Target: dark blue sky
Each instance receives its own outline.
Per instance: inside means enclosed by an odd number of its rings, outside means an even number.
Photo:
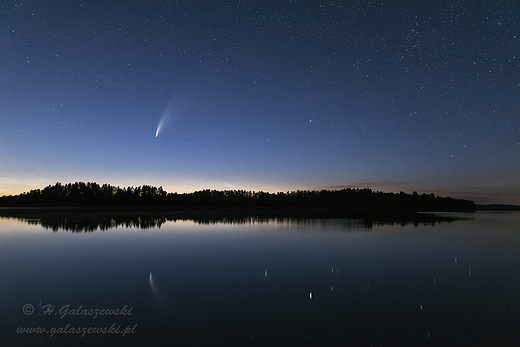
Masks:
[[[148,184],[162,186],[166,191],[189,192],[201,189],[237,189],[275,191],[364,187],[386,191],[424,192],[472,199],[478,203],[520,203],[520,6],[517,1],[325,1],[208,1],[2,1],[0,9],[0,195],[13,194],[59,182],[90,181],[123,186]],[[155,137],[161,118],[167,119]]]

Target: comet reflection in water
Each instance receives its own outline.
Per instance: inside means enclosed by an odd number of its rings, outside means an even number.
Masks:
[[[158,304],[163,304],[165,300],[165,295],[166,293],[164,289],[159,286],[158,285],[154,279],[152,275],[152,271],[149,274],[149,281],[152,294],[155,300]]]

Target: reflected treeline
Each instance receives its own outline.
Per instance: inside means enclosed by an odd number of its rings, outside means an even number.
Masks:
[[[270,223],[275,223],[281,227],[287,227],[296,226],[301,227],[312,226],[313,230],[325,229],[330,230],[347,230],[360,229],[369,230],[376,227],[390,225],[415,225],[434,225],[438,223],[454,221],[461,218],[420,213],[377,213],[353,215],[347,218],[343,217],[334,217],[330,212],[326,215],[318,215],[316,211],[306,211],[307,216],[303,216],[305,211],[301,210],[291,214],[288,210],[276,216],[275,211],[256,211],[256,214],[249,210],[232,211],[214,210],[195,211],[147,210],[126,210],[72,209],[17,209],[5,208],[0,210],[0,217],[7,218],[15,218],[23,222],[33,225],[40,225],[45,228],[56,232],[61,230],[73,232],[90,232],[107,230],[113,228],[134,228],[145,229],[160,228],[165,222],[190,221],[202,225],[222,224],[239,225],[248,225]]]
[[[103,220],[104,219],[96,220],[84,220],[72,218],[48,218],[36,219],[29,219],[19,218],[20,220],[28,223],[29,224],[40,225],[46,229],[50,229],[56,232],[60,230],[75,232],[90,232],[107,230],[113,228],[124,227],[128,228],[133,227],[142,229],[159,228],[162,224],[166,222],[166,219],[142,219],[140,218],[124,220],[120,220],[112,218]]]
[[[86,232],[101,231],[119,227],[124,228],[135,228],[144,229],[159,228],[169,219],[164,216],[149,214],[145,213],[143,214],[131,212],[113,211],[86,210],[82,209],[65,209],[61,210],[53,209],[43,209],[39,210],[35,209],[20,210],[16,209],[0,209],[0,217],[9,218],[14,218],[32,225],[38,225],[56,232],[60,230],[75,232]]]
[[[450,223],[455,221],[469,219],[465,217],[441,215],[430,213],[397,212],[391,213],[387,211],[381,212],[367,212],[359,211],[359,213],[354,213],[348,217],[344,216],[339,216],[333,217],[330,213],[325,215],[315,215],[311,217],[307,216],[279,217],[260,217],[256,216],[209,218],[205,217],[193,218],[189,219],[199,224],[213,225],[216,224],[232,224],[241,225],[267,223],[276,223],[282,226],[301,225],[312,225],[314,229],[318,223],[324,226],[329,226],[333,225],[339,228],[346,229],[371,229],[375,227],[386,226],[403,226],[412,225],[416,227],[420,225],[425,226],[434,226],[441,223]]]

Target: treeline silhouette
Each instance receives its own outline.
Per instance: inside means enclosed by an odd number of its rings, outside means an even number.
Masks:
[[[217,208],[260,208],[283,209],[306,209],[310,208],[362,210],[395,210],[418,211],[475,211],[475,205],[473,201],[436,196],[432,194],[404,193],[388,193],[372,190],[368,188],[360,189],[347,188],[333,191],[327,190],[316,191],[304,190],[274,193],[239,190],[204,190],[191,193],[167,193],[162,187],[144,186],[122,188],[106,184],[100,185],[94,182],[81,182],[62,184],[58,182],[54,185],[50,185],[42,189],[37,189],[17,195],[0,197],[0,206],[5,207],[162,207],[186,209]]]

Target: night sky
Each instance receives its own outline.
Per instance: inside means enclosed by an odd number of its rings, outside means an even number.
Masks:
[[[202,189],[239,189],[274,192],[302,189],[340,189],[344,187],[368,187],[374,190],[416,192],[471,199],[478,203],[520,203],[520,3],[516,1],[132,1],[3,1],[0,7],[0,195],[16,194],[58,182],[92,181],[120,186],[155,185],[169,192],[190,192]]]

